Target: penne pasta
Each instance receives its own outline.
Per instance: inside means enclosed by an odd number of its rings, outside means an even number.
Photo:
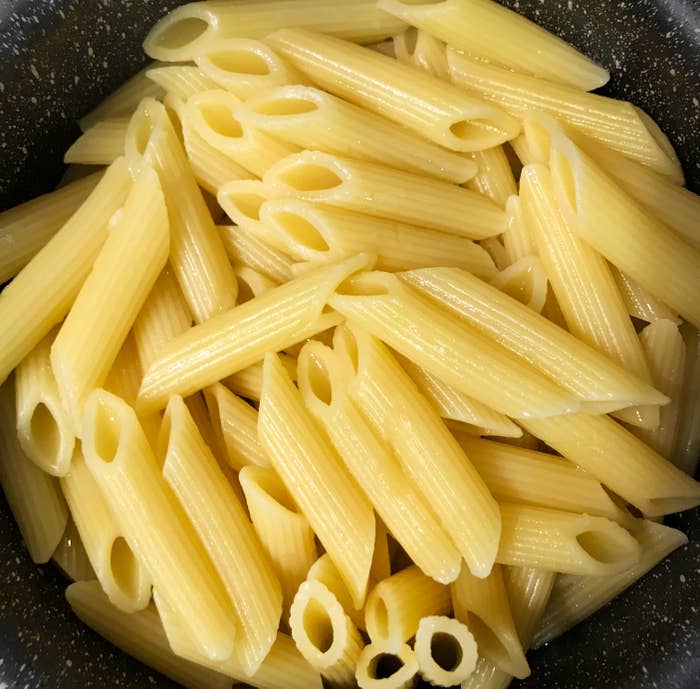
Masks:
[[[478,165],[478,173],[467,183],[467,187],[490,198],[501,207],[505,208],[508,200],[511,196],[517,194],[517,185],[502,145],[476,152],[471,154],[472,160]]]
[[[267,234],[264,229],[260,229],[260,210],[262,206],[269,198],[269,194],[264,184],[259,180],[235,180],[224,185],[217,194],[217,200],[228,216],[236,225],[245,227],[256,236],[263,235],[263,240],[267,240]]]
[[[339,317],[332,313],[323,314],[325,302],[336,286],[350,275],[371,265],[371,258],[361,254],[344,261],[321,267],[274,289],[250,301],[194,327],[169,342],[161,351],[161,355],[145,374],[138,401],[143,413],[164,407],[171,394],[189,395],[259,361],[265,352],[278,351],[337,324]]]
[[[69,470],[75,442],[75,437],[73,421],[60,397],[58,387],[50,365],[50,349],[56,333],[52,330],[22,362],[17,368],[15,375],[16,415],[16,428],[19,442],[24,452],[40,469],[54,476],[65,475]]]
[[[574,88],[531,76],[516,74],[508,70],[466,57],[450,47],[447,52],[451,80],[457,85],[464,87],[470,92],[502,108],[511,115],[521,117],[533,111],[543,111],[577,131],[614,150],[678,182],[684,181],[680,164],[668,141],[655,125],[651,127],[641,112],[630,103],[584,92]],[[524,148],[522,160],[526,164],[533,162]]]
[[[128,405],[133,405],[138,393],[142,376],[142,372],[138,356],[135,339],[130,331],[121,347],[111,367],[104,384],[104,389],[126,401]]]
[[[333,94],[387,118],[450,150],[467,152],[481,150],[495,146],[515,137],[519,132],[518,122],[498,108],[463,92],[449,84],[374,51],[358,47],[330,36],[299,29],[285,29],[269,35],[267,40],[275,49],[309,77],[316,85]]]
[[[475,435],[490,435],[518,437],[522,434],[522,430],[507,417],[495,411],[446,384],[436,377],[407,358],[394,353],[397,360],[424,397],[434,404],[443,419],[455,421],[468,425]]]
[[[253,675],[259,668],[274,643],[282,609],[282,596],[279,582],[242,507],[201,436],[181,397],[175,396],[170,400],[164,417],[160,440],[159,454],[163,457],[163,477],[176,496],[202,542],[233,604],[238,627],[234,650],[234,654],[247,675]]]
[[[700,335],[697,329],[686,323],[681,326],[681,333],[683,337],[686,349],[685,366],[683,377],[684,382],[681,401],[681,416],[678,423],[677,437],[671,461],[685,473],[694,476],[700,454],[700,398],[697,393],[700,388]]]
[[[401,275],[402,280],[441,306],[446,307],[472,326],[501,344],[581,399],[584,412],[588,408],[595,413],[605,413],[637,404],[664,404],[668,399],[663,394],[614,363],[607,357],[590,347],[528,308],[464,271],[447,268],[414,270]]]
[[[508,263],[510,265],[527,256],[533,256],[537,254],[535,246],[523,218],[520,199],[519,195],[510,195],[506,202],[506,229],[503,235],[503,243]]]
[[[306,344],[299,355],[299,389],[307,407],[324,429],[351,475],[366,495],[393,536],[425,575],[443,583],[449,583],[457,576],[460,565],[460,554],[453,544],[447,529],[440,524],[430,503],[407,479],[398,460],[387,443],[376,436],[360,410],[348,396],[348,389],[352,375],[348,362],[321,343],[312,341]]]
[[[566,416],[521,420],[521,425],[565,457],[588,472],[611,490],[638,508],[645,516],[654,517],[690,508],[700,503],[700,485],[684,474],[625,429],[608,417],[577,414]]]
[[[0,258],[0,284],[14,277],[70,218],[87,198],[101,179],[102,173],[98,172],[79,179],[60,188],[0,213],[0,244],[3,248]]]
[[[497,557],[500,564],[576,574],[608,575],[617,573],[637,562],[640,556],[640,546],[636,539],[625,529],[617,523],[605,518],[513,503],[501,503],[503,530]]]
[[[218,88],[217,82],[206,75],[199,66],[186,65],[170,65],[147,69],[146,77],[162,88],[167,93],[175,96],[185,103],[193,94]]]
[[[475,192],[439,180],[435,180],[371,163],[343,158],[314,151],[306,151],[296,155],[287,157],[268,170],[263,180],[273,198],[293,198],[325,204],[389,220],[412,224],[473,239],[479,239],[500,234],[505,228],[505,214],[490,200]],[[465,224],[465,213],[470,220]]]
[[[261,397],[263,364],[259,362],[225,378],[222,381],[225,386],[234,393],[258,403]],[[295,357],[282,353],[278,353],[280,360],[292,380],[296,381],[296,371],[297,361]]]
[[[173,62],[189,60],[206,51],[213,39],[236,36],[259,39],[279,28],[291,26],[304,26],[361,43],[371,43],[396,34],[405,27],[405,23],[376,8],[374,0],[361,0],[350,5],[343,0],[269,0],[262,2],[232,5],[227,0],[205,2],[194,2],[178,8],[163,17],[151,30],[144,43],[144,51],[151,56],[158,55],[158,59]]]
[[[526,256],[506,267],[490,280],[490,284],[502,292],[512,297],[536,313],[541,313],[545,305],[548,288],[548,280],[541,261],[537,256]]]
[[[61,540],[53,554],[52,559],[63,575],[73,582],[82,581],[89,581],[95,579],[96,577],[73,519],[69,516],[67,525]]]
[[[466,625],[474,636],[481,655],[489,660],[501,671],[522,679],[530,674],[530,670],[512,616],[503,578],[502,568],[497,565],[485,579],[476,578],[464,566],[459,577],[451,586],[450,591],[455,617]]]
[[[247,100],[239,113],[242,121],[275,137],[300,147],[372,162],[390,167],[461,184],[474,177],[477,171],[477,164],[462,156],[420,138],[414,133],[384,118],[314,87],[295,85],[285,86],[260,93]]]
[[[438,38],[468,55],[520,72],[529,73],[547,80],[562,83],[586,91],[597,89],[609,81],[609,72],[578,51],[571,45],[519,14],[488,0],[450,0],[446,2],[398,0],[379,0],[377,7]]]
[[[490,237],[479,242],[480,246],[490,255],[498,271],[504,270],[508,264],[504,246],[499,238],[495,237]]]
[[[540,375],[528,365],[512,357],[507,350],[458,319],[435,307],[393,275],[374,271],[344,282],[329,301],[330,305],[349,320],[356,323],[403,355],[456,389],[501,413],[516,418],[524,416],[542,417],[575,411],[580,405],[574,396]]]
[[[129,121],[127,118],[113,118],[98,121],[95,125],[88,129],[73,143],[64,156],[64,162],[68,164],[97,165],[108,165],[124,154],[124,144]]]
[[[415,635],[422,618],[431,615],[443,615],[450,611],[450,589],[425,576],[416,566],[410,566],[378,583],[369,594],[365,610],[365,619],[367,631],[373,643],[380,643],[392,652],[397,652],[405,642]]]
[[[562,575],[557,577],[548,605],[534,633],[533,647],[537,648],[551,641],[595,612],[629,587],[673,551],[687,543],[687,537],[679,531],[650,521],[642,521],[633,533],[641,546],[641,557],[637,563],[617,574],[605,576],[584,576]]]
[[[408,376],[381,342],[359,328],[351,326],[336,331],[337,345],[344,354],[350,374],[348,392],[361,409],[374,430],[393,450],[402,467],[435,514],[472,571],[478,576],[486,576],[493,565],[500,532],[500,522],[497,504],[459,446],[429,402],[422,396]],[[452,581],[459,568],[450,570],[451,578],[439,578],[444,583]]]
[[[145,169],[137,176],[120,216],[113,225],[92,269],[51,347],[51,365],[61,397],[72,419],[77,436],[81,437],[82,408],[89,393],[104,383],[111,367],[139,312],[167,259],[169,243],[168,220],[165,204],[157,175],[151,170]],[[100,347],[95,350],[94,341],[100,342]]]
[[[323,263],[361,252],[368,252],[377,255],[376,269],[391,271],[403,270],[432,265],[452,265],[463,268],[486,280],[496,275],[493,262],[485,250],[473,242],[463,237],[395,222],[302,200],[288,198],[272,200],[263,203],[260,213],[260,221],[276,239],[278,247],[295,260]]]
[[[80,447],[76,447],[72,460],[70,470],[60,481],[61,490],[70,510],[76,528],[96,578],[112,605],[125,613],[134,613],[147,607],[151,597],[151,579],[127,542],[102,493],[100,488],[87,467]]]
[[[48,562],[60,541],[68,521],[68,511],[56,479],[39,469],[24,453],[17,439],[14,378],[10,377],[0,387],[0,485],[33,562],[37,564]]]
[[[171,649],[155,607],[151,606],[135,614],[124,613],[113,606],[96,581],[72,583],[66,590],[66,597],[73,611],[84,623],[121,650],[185,687],[189,689],[230,689],[231,680],[227,677],[176,655]]]
[[[283,595],[284,613],[282,618],[285,623],[288,619],[288,612],[299,586],[305,579],[312,565],[317,558],[317,552],[313,531],[307,519],[297,506],[274,469],[250,465],[243,468],[239,475],[253,526],[280,582]]]
[[[521,202],[526,225],[537,246],[538,251],[554,293],[564,315],[568,328],[572,335],[610,357],[644,382],[651,384],[651,377],[640,342],[629,317],[608,265],[601,255],[576,235],[571,226],[559,210],[554,194],[554,180],[547,169],[540,165],[525,166],[521,179]],[[650,428],[658,426],[658,408],[645,407],[624,411],[619,417],[628,422]]]
[[[195,62],[200,70],[212,81],[216,84],[213,88],[223,88],[244,101],[262,91],[271,90],[283,85],[306,83],[306,79],[302,74],[285,62],[264,42],[248,38],[228,38],[213,41],[207,48],[195,57]]]
[[[132,118],[126,146],[127,156],[134,168],[149,163],[158,173],[168,209],[171,239],[170,250],[170,263],[191,312],[197,322],[201,322],[234,306],[236,297],[236,282],[220,238],[214,229],[213,221],[191,172],[181,145],[164,107],[152,100],[145,100]]]
[[[421,619],[415,638],[414,650],[421,676],[433,685],[446,687],[458,685],[469,677],[475,669],[477,661],[477,648],[475,640],[468,628],[458,620],[443,616],[428,616]]]
[[[665,319],[681,324],[677,314],[624,273],[613,266],[610,266],[614,279],[629,313],[633,317],[651,323],[661,319]]]
[[[700,251],[672,233],[642,210],[601,170],[570,141],[559,138],[552,143],[550,162],[552,177],[558,200],[574,232],[632,278],[696,326],[700,328],[700,308],[693,296],[700,287]]]
[[[414,686],[418,671],[418,663],[411,647],[406,644],[401,645],[398,649],[391,649],[381,642],[373,642],[365,646],[357,662],[355,678],[360,689],[409,689]]]
[[[449,73],[446,56],[446,47],[443,42],[428,32],[409,26],[405,31],[393,37],[393,53],[389,57],[394,57],[400,62],[416,66],[441,79],[449,80]]]
[[[244,303],[262,294],[279,285],[275,281],[247,266],[238,266],[234,270],[238,284],[238,303]]]
[[[120,208],[130,190],[131,180],[124,160],[120,159],[111,166],[85,202],[0,294],[0,320],[3,324],[0,334],[0,381],[5,380],[12,369],[66,316],[107,236],[108,223],[113,214]]]
[[[219,383],[205,389],[204,393],[212,425],[222,445],[226,450],[228,462],[232,468],[238,471],[247,465],[270,466],[269,461],[265,455],[258,441],[257,432],[258,415],[256,409]]]
[[[258,425],[260,443],[286,486],[307,517],[316,534],[336,566],[351,594],[355,607],[360,608],[364,601],[374,547],[375,521],[372,507],[336,454],[332,446],[304,407],[301,395],[294,386],[276,355],[268,354],[265,358]]]
[[[311,666],[318,670],[325,679],[335,687],[355,687],[355,667],[364,643],[359,632],[334,595],[320,581],[308,580],[301,584],[292,604],[290,614],[290,623],[291,633],[298,649]]]
[[[615,503],[598,480],[561,458],[526,448],[458,434],[457,438],[468,457],[496,499],[503,502],[523,503],[567,511],[605,517],[625,525],[630,523],[631,515]]]
[[[365,630],[364,611],[355,609],[350,594],[337,569],[326,552],[309,568],[306,578],[309,582],[320,582],[335,598],[342,608],[344,612],[358,629]],[[383,534],[384,547],[386,551],[386,531],[380,532],[381,528],[377,519],[377,535],[375,541],[375,555],[370,575],[371,580],[375,578],[377,554],[381,549],[381,542]],[[387,570],[386,577],[391,574]]]
[[[194,530],[163,479],[155,456],[133,410],[120,399],[102,390],[95,390],[85,404],[83,449],[87,465],[98,485],[124,537],[152,580],[155,587],[190,625],[195,643],[203,655],[216,659],[225,659],[232,653],[235,630],[235,612],[222,583]],[[178,577],[170,576],[174,568]]]

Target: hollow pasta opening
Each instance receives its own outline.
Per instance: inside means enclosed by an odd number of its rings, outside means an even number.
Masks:
[[[577,535],[576,540],[579,546],[592,558],[604,564],[611,564],[617,562],[628,553],[628,548],[625,548],[623,543],[616,536],[613,532],[594,530],[587,530]]]
[[[302,163],[292,166],[280,174],[280,180],[287,185],[297,191],[324,191],[332,189],[342,185],[343,180],[337,173],[325,166],[312,163]]]
[[[316,398],[326,405],[330,405],[332,402],[333,394],[331,380],[325,362],[320,358],[312,354],[308,358],[309,364],[308,373],[308,380],[310,388]]]
[[[293,242],[308,250],[319,252],[328,252],[330,248],[320,231],[310,222],[305,218],[298,214],[287,211],[281,211],[274,214],[273,219],[284,231]]]
[[[117,414],[105,403],[99,402],[96,406],[93,432],[94,436],[94,448],[97,455],[104,463],[111,463],[116,457],[119,449],[121,430],[121,420]]]
[[[471,612],[468,615],[468,626],[477,642],[480,652],[491,660],[500,667],[509,665],[511,660],[510,655],[506,647],[489,625],[484,622],[478,615]]]
[[[404,45],[406,52],[409,57],[413,56],[416,50],[418,41],[418,30],[414,27],[409,27],[404,33]]]
[[[134,598],[138,595],[139,579],[139,568],[138,563],[134,554],[127,542],[123,537],[117,537],[113,542],[110,551],[110,567],[115,584],[126,597]]]
[[[390,294],[390,290],[378,276],[369,273],[356,277],[352,277],[346,280],[339,285],[336,290],[337,294],[345,296],[385,296]]]
[[[211,64],[215,67],[223,71],[233,74],[237,74],[251,76],[268,76],[271,72],[271,68],[267,61],[259,54],[253,50],[239,49],[227,49],[210,53],[206,56]]]
[[[377,597],[374,602],[372,613],[375,627],[380,638],[388,638],[389,634],[389,618],[388,609],[383,598]]]
[[[236,275],[238,286],[237,304],[245,303],[255,298],[255,294],[249,283],[244,276],[238,274]]]
[[[458,139],[464,141],[474,140],[480,142],[490,139],[488,135],[498,134],[501,130],[498,129],[491,120],[474,118],[461,120],[454,122],[450,127],[450,132]]]
[[[202,36],[209,27],[208,22],[201,18],[197,17],[182,17],[184,18],[171,22],[159,33],[153,38],[154,46],[169,50],[176,50],[184,48],[195,41]]]
[[[251,477],[254,483],[265,493],[284,508],[293,513],[298,513],[299,511],[291,496],[281,482],[275,475],[268,470],[257,470],[251,466],[247,475]]]
[[[334,639],[334,629],[332,621],[325,607],[317,600],[311,598],[306,605],[303,616],[303,627],[308,639],[315,648],[321,653],[325,653],[332,647]]]
[[[38,452],[44,457],[48,458],[55,459],[59,453],[61,442],[61,433],[55,418],[49,408],[41,401],[33,410],[30,421],[30,431],[33,443]]]
[[[440,668],[447,672],[452,672],[461,664],[463,657],[462,646],[453,635],[443,632],[437,632],[431,637],[430,646],[430,652],[433,659]]]
[[[232,206],[243,216],[251,220],[256,221],[260,221],[260,209],[263,204],[267,200],[264,196],[250,192],[234,191],[226,194]]]
[[[389,653],[380,653],[371,661],[368,667],[368,677],[375,679],[388,679],[400,671],[404,666],[403,660],[395,654]]]
[[[202,117],[205,122],[215,133],[228,138],[242,138],[244,133],[241,125],[233,115],[229,107],[221,104],[202,104],[199,109]]]
[[[319,107],[313,100],[302,98],[293,98],[279,98],[266,101],[260,103],[253,108],[254,112],[264,115],[275,116],[288,116],[299,115],[317,111]]]

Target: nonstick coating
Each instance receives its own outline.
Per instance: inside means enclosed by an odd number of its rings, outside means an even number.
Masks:
[[[0,0],[0,208],[7,207],[52,188],[62,172],[62,154],[79,133],[75,121],[141,66],[144,60],[140,45],[148,27],[167,10],[180,3],[163,0]],[[684,530],[692,541],[629,591],[550,646],[530,654],[532,677],[512,685],[514,689],[696,689],[700,683],[700,512],[669,518],[668,523]],[[631,99],[650,113],[668,133],[684,165],[690,187],[700,193],[700,3],[696,0],[509,0],[505,3],[560,35],[611,69],[610,95]],[[74,619],[62,595],[66,582],[52,565],[33,567],[2,497],[0,500],[0,689],[73,689],[125,687],[136,689],[175,687],[172,683],[121,654]]]

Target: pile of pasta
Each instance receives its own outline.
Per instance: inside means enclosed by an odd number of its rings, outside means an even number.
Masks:
[[[69,177],[61,188],[0,215],[0,281],[11,280],[0,296],[0,481],[34,561],[56,561],[73,580],[66,597],[79,617],[117,646],[189,688],[230,687],[234,681],[271,689],[322,687],[404,688],[418,681],[467,689],[503,688],[530,673],[525,651],[549,642],[608,602],[688,539],[662,517],[700,504],[700,485],[693,480],[700,435],[700,199],[685,189],[677,155],[656,125],[636,106],[590,93],[609,79],[605,70],[545,30],[489,0],[266,0],[259,2],[202,2],[181,6],[157,23],[144,43],[153,62],[82,120],[83,134],[68,151]]]

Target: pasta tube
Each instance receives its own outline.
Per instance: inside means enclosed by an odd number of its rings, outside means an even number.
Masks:
[[[631,317],[651,323],[663,318],[681,324],[677,314],[624,273],[612,266],[612,273],[623,300]]]
[[[700,377],[700,334],[698,330],[688,324],[684,324],[680,329],[686,346],[686,363],[683,377],[685,382],[682,397],[681,407],[682,411],[678,426],[678,435],[675,445],[672,458],[673,463],[690,476],[694,476],[698,461],[700,445],[700,398],[698,394]]]
[[[146,76],[169,94],[172,94],[184,102],[196,93],[217,88],[217,83],[211,79],[196,66],[186,65],[169,65],[146,70]]]
[[[69,517],[67,525],[61,540],[53,554],[52,559],[62,573],[73,582],[95,580],[96,577],[73,519]]]
[[[261,399],[262,383],[263,363],[259,362],[221,380],[225,386],[234,393],[253,401],[257,402]],[[279,353],[280,360],[287,371],[291,379],[296,381],[297,376],[296,371],[297,361],[295,357],[283,353]]]
[[[307,581],[317,581],[327,588],[341,606],[343,610],[350,618],[353,624],[359,629],[365,630],[364,610],[355,610],[350,594],[337,569],[327,553],[317,559],[309,569],[306,577]],[[375,562],[377,560],[377,552],[382,546],[381,540],[383,534],[384,546],[386,550],[386,531],[380,534],[381,525],[377,519],[377,534],[375,540]],[[374,579],[375,563],[374,561],[369,579]],[[386,576],[391,575],[387,571]]]
[[[381,642],[373,642],[365,646],[358,660],[356,670],[356,677],[357,683],[361,689],[409,689],[414,686],[418,671],[418,663],[411,647],[406,644],[401,645],[398,649],[391,649]]]
[[[127,118],[114,118],[100,121],[86,131],[73,143],[64,156],[64,162],[68,164],[97,165],[109,165],[124,153],[124,144],[129,121]]]

